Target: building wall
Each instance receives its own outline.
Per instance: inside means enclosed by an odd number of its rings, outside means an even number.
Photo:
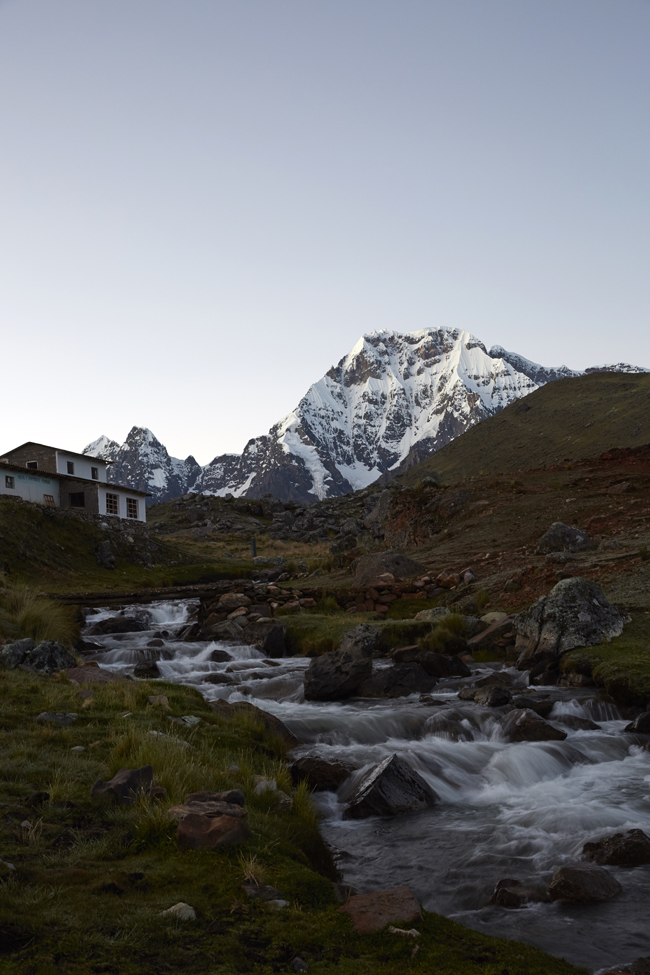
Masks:
[[[44,495],[51,495],[57,508],[60,504],[59,479],[23,472],[19,472],[10,469],[0,464],[0,494],[8,496],[20,497],[27,501],[45,504]],[[6,477],[14,478],[14,488],[6,488]]]
[[[103,515],[107,515],[106,500],[106,493],[118,496],[118,515],[112,515],[112,517],[120,517],[127,520],[127,499],[130,498],[137,502],[138,517],[137,521],[146,522],[146,512],[145,497],[135,495],[127,489],[116,485],[98,485],[99,505],[99,512]]]
[[[74,464],[74,476],[91,480],[92,476],[91,468],[96,467],[98,471],[98,478],[99,482],[106,483],[107,478],[106,471],[107,467],[106,462],[92,458],[83,458],[66,452],[61,450],[56,450],[56,471],[61,474],[68,475],[68,470],[67,466],[68,460]]]
[[[100,513],[99,504],[99,486],[98,482],[90,482],[83,480],[65,479],[60,482],[60,506],[63,508],[76,508],[85,511],[90,514],[96,514]],[[83,494],[84,498],[84,503],[83,507],[71,503],[71,494]]]
[[[24,466],[29,462],[37,461],[39,470],[57,472],[56,461],[56,451],[40,445],[35,445],[16,449],[0,455],[13,463]]]

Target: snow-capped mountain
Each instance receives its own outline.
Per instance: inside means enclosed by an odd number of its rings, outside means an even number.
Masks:
[[[153,501],[166,500],[189,491],[220,495],[259,497],[268,492],[282,498],[304,502],[345,494],[370,484],[382,474],[398,467],[413,450],[419,459],[434,452],[473,425],[548,382],[582,374],[566,367],[547,368],[495,345],[488,353],[483,343],[465,330],[440,328],[407,333],[384,330],[363,336],[349,354],[308,390],[294,411],[274,425],[267,435],[249,441],[241,455],[223,454],[201,468],[192,456],[183,461],[172,457],[148,429],[134,427],[122,446],[102,436],[83,452],[114,461],[108,478],[151,492]],[[622,364],[592,368],[585,371],[646,371],[637,367]]]

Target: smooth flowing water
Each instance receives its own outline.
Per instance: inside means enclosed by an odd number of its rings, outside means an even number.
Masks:
[[[500,735],[500,711],[458,700],[457,691],[467,680],[440,681],[430,697],[434,703],[421,703],[417,695],[395,700],[354,700],[341,703],[313,703],[304,700],[303,679],[309,660],[291,657],[268,664],[255,648],[218,643],[179,643],[178,634],[197,604],[179,600],[125,608],[124,614],[148,620],[148,632],[91,638],[106,648],[97,658],[103,668],[128,673],[147,654],[146,645],[153,637],[165,640],[158,665],[163,679],[196,686],[206,699],[246,700],[277,715],[303,743],[293,755],[316,754],[325,759],[345,761],[357,767],[356,777],[388,755],[399,753],[431,784],[441,801],[427,812],[388,819],[342,820],[343,805],[335,793],[317,793],[314,797],[323,814],[322,833],[335,851],[345,880],[361,892],[408,883],[426,909],[443,914],[485,933],[519,939],[594,971],[650,954],[650,866],[612,870],[624,889],[616,900],[592,905],[538,904],[516,911],[488,905],[495,883],[506,876],[537,884],[549,882],[553,868],[579,860],[583,842],[637,827],[650,834],[650,756],[637,737],[624,733],[625,722],[613,705],[600,702],[596,691],[543,687],[542,691],[556,700],[549,721],[560,721],[563,714],[590,718],[599,725],[598,730],[576,731],[557,723],[569,735],[565,741],[507,744]],[[460,724],[459,741],[428,731],[428,718],[453,709]],[[202,682],[208,674],[225,672],[238,683],[215,685]],[[233,659],[218,664],[209,658],[216,648],[226,649]],[[109,608],[89,617],[89,625],[116,613]],[[514,680],[525,691],[528,676],[511,670]],[[476,666],[471,681],[499,665]]]

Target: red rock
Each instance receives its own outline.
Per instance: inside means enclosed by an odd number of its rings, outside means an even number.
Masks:
[[[409,887],[405,885],[388,890],[353,896],[339,909],[339,913],[345,913],[351,916],[356,931],[360,933],[370,933],[381,929],[390,923],[401,922],[410,922],[421,918],[420,906]]]
[[[214,819],[198,813],[191,813],[179,822],[176,833],[178,845],[184,849],[211,849],[238,844],[244,842],[250,838],[252,832],[244,819],[224,815]]]
[[[313,607],[317,605],[316,600],[310,597],[307,597],[300,599],[300,605],[303,607]]]
[[[389,608],[388,605],[380,604],[382,603],[379,603],[375,604],[375,612],[382,613],[383,613],[387,612]]]

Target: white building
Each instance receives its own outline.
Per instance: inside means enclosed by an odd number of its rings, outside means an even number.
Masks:
[[[107,482],[107,469],[109,462],[101,459],[32,442],[28,442],[0,456],[0,495],[7,495],[54,507],[83,509],[90,513],[136,520],[146,522],[146,501],[147,493]]]

